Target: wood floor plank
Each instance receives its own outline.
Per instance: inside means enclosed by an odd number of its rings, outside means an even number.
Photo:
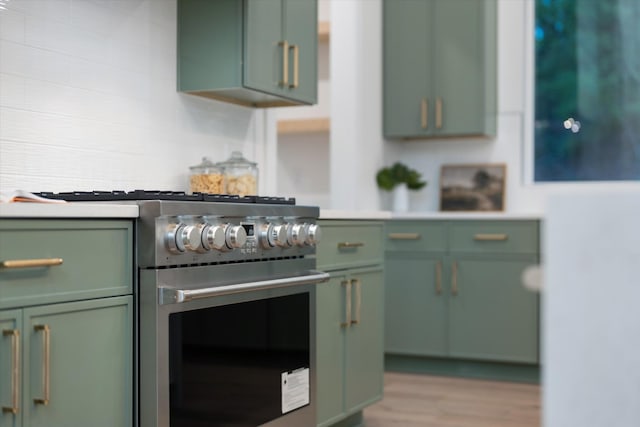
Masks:
[[[540,427],[540,389],[539,385],[420,375],[387,372],[385,378],[384,399],[364,411],[364,427]]]

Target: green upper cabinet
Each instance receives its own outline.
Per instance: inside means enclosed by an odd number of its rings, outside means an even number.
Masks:
[[[384,0],[383,6],[384,74],[384,135],[389,138],[420,138],[444,136],[473,136],[494,135],[496,131],[497,105],[497,9],[495,0],[406,0],[400,1]]]
[[[178,0],[178,91],[253,107],[270,107],[317,103],[317,0]]]

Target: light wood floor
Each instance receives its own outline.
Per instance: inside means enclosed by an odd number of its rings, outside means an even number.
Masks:
[[[364,427],[540,427],[540,385],[514,383],[395,373],[385,373],[384,399],[364,410]]]

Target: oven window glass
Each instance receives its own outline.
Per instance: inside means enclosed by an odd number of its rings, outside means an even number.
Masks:
[[[212,427],[216,426],[253,427],[266,423],[283,415],[283,373],[303,372],[310,367],[310,305],[309,292],[291,295],[172,314],[169,319],[170,406],[171,427]]]

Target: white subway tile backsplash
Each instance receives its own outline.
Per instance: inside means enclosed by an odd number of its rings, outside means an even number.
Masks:
[[[256,144],[263,144],[256,135],[255,110],[181,94],[176,91],[176,0],[11,0],[8,9],[0,14],[0,190],[22,188],[30,191],[109,190],[113,189],[130,190],[138,188],[186,190],[189,166],[199,163],[203,155],[224,161],[233,150],[241,150],[251,159],[257,151]]]
[[[20,43],[24,43],[25,33],[25,17],[23,13],[9,9],[0,10],[0,40],[5,40]]]

